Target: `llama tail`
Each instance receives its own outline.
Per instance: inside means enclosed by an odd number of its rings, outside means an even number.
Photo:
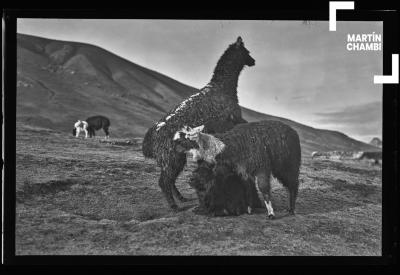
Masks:
[[[142,151],[144,156],[148,158],[154,158],[153,141],[153,134],[154,130],[155,129],[151,128],[146,132],[142,145]]]

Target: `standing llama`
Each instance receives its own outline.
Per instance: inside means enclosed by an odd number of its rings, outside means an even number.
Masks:
[[[109,132],[108,130],[110,126],[110,121],[107,117],[99,115],[95,116],[93,116],[86,119],[86,121],[88,124],[88,132],[90,137],[95,136],[95,131],[101,129],[101,127],[104,131],[107,139],[108,137],[109,139]]]
[[[245,47],[241,37],[238,37],[235,43],[231,44],[221,57],[216,66],[211,81],[197,93],[190,96],[173,109],[163,118],[149,129],[146,134],[143,141],[142,150],[145,157],[151,157],[156,159],[157,164],[161,169],[161,174],[159,180],[159,185],[164,194],[169,205],[174,210],[178,209],[174,196],[181,201],[188,200],[182,196],[175,186],[176,179],[183,169],[186,164],[186,153],[175,150],[175,145],[173,141],[174,134],[185,125],[192,126],[201,125],[205,125],[205,132],[220,132],[219,125],[221,121],[223,125],[231,125],[231,127],[237,124],[246,122],[241,115],[241,109],[238,103],[237,88],[239,75],[245,65],[252,66],[255,64],[255,60],[249,55],[249,51]]]
[[[190,149],[197,160],[201,159],[215,166],[212,168],[215,178],[212,184],[214,188],[208,188],[207,199],[204,204],[211,211],[216,211],[216,208],[230,207],[229,200],[225,202],[218,198],[226,199],[223,193],[230,181],[235,180],[231,176],[240,175],[244,182],[249,180],[255,183],[261,193],[267,209],[268,218],[273,218],[275,214],[272,206],[270,180],[271,174],[279,180],[288,191],[289,199],[289,213],[294,214],[299,182],[299,169],[301,161],[301,153],[299,137],[296,131],[284,123],[277,121],[268,120],[237,125],[227,132],[213,135],[201,133],[204,126],[200,126],[193,129],[189,127],[184,127],[176,133],[175,137],[177,141],[181,139],[188,139],[198,144]],[[249,197],[248,206],[251,214],[251,197]]]

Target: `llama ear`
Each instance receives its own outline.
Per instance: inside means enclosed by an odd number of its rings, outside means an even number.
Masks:
[[[185,134],[185,137],[191,130],[191,128],[190,127],[185,125],[186,126],[184,126],[179,130],[175,132],[173,139],[174,141],[180,139],[181,135],[181,134]]]
[[[195,133],[199,133],[203,131],[204,127],[204,125],[201,125],[199,126],[192,129],[191,128],[191,132]]]
[[[239,47],[243,45],[243,41],[241,37],[239,36],[237,39],[236,44],[235,42],[237,48],[238,47]]]
[[[199,135],[204,128],[204,125],[199,126],[194,128],[191,128],[190,131],[187,132],[188,135],[186,136],[191,140],[197,140],[199,136]]]
[[[177,131],[174,135],[173,140],[174,141],[179,139],[180,137],[180,135],[181,131]]]

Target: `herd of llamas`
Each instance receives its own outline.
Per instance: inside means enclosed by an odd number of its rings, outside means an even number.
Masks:
[[[197,166],[188,184],[195,189],[199,200],[198,212],[216,215],[239,215],[245,213],[251,214],[254,208],[265,206],[268,218],[274,218],[270,185],[271,175],[277,178],[287,190],[289,200],[288,213],[294,214],[299,184],[299,171],[301,160],[301,154],[299,137],[296,131],[287,125],[277,121],[264,121],[249,123],[243,119],[238,101],[237,90],[239,75],[245,66],[255,66],[255,61],[245,47],[242,38],[238,37],[236,41],[228,47],[218,61],[210,82],[197,93],[190,96],[175,107],[147,131],[144,138],[142,148],[143,155],[148,158],[154,158],[161,170],[159,185],[170,208],[176,211],[180,209],[174,199],[184,202],[188,200],[177,189],[175,181],[186,165],[188,151],[192,154]],[[83,121],[79,120],[74,124],[73,135],[77,137],[83,132],[86,138],[95,136],[95,130],[103,129],[108,139],[110,120],[103,116],[92,116]]]

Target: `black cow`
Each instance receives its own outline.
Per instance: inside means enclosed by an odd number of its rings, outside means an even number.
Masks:
[[[108,130],[110,126],[110,120],[103,116],[99,115],[97,116],[93,116],[86,119],[86,121],[88,124],[88,131],[89,137],[95,136],[95,131],[101,129],[101,127],[104,131],[106,135],[106,138],[109,138],[109,132]]]

